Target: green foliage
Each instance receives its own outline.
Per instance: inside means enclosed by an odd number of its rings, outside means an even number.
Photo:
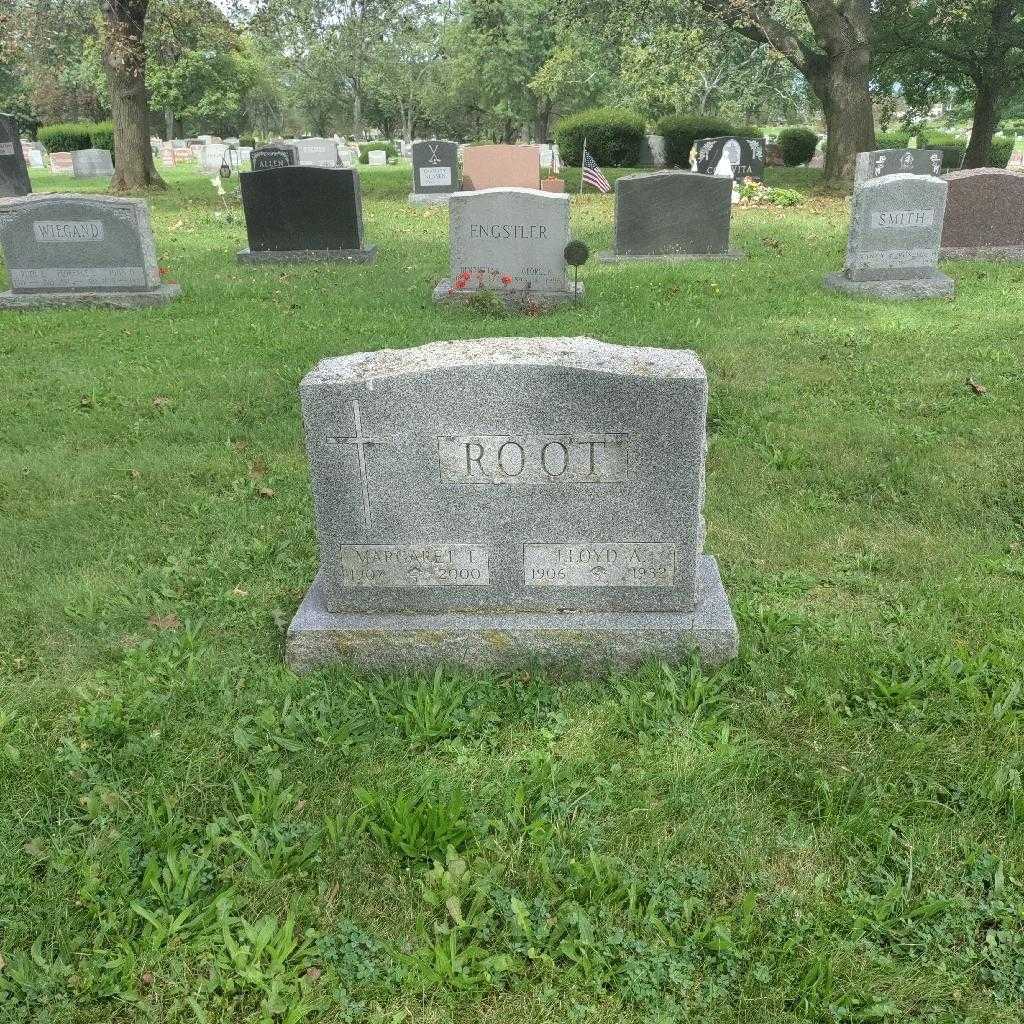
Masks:
[[[993,139],[990,149],[989,165],[998,168],[1006,168],[1013,150],[1014,139]]]
[[[665,137],[667,161],[670,166],[689,168],[691,150],[696,139],[735,134],[733,124],[720,118],[698,115],[677,114],[665,117],[657,122],[656,131]]]
[[[876,149],[898,149],[907,148],[911,137],[911,133],[907,131],[885,131],[881,132],[876,132]]]
[[[382,151],[386,153],[389,162],[397,158],[398,153],[394,145],[390,143],[372,142],[374,143],[359,143],[359,162],[362,164],[368,164],[369,160],[368,154],[372,151]]]
[[[95,148],[109,150],[113,156],[114,146],[114,126],[112,120],[94,124],[90,133],[91,146]]]
[[[359,788],[354,792],[362,806],[362,821],[366,831],[386,849],[409,860],[420,861],[442,857],[449,846],[461,851],[472,834],[463,796],[459,793],[441,795],[424,791],[387,793]]]
[[[581,163],[583,143],[586,139],[587,149],[600,166],[636,166],[645,127],[643,120],[639,115],[624,109],[605,107],[581,112],[562,119],[556,124],[555,135],[563,160],[570,164],[577,165]]]
[[[816,133],[806,127],[788,127],[779,132],[778,141],[782,154],[784,165],[792,167],[807,163],[814,155],[819,140]]]
[[[97,126],[92,123],[81,122],[77,123],[65,123],[44,126],[38,129],[37,138],[50,152],[69,152],[91,148],[92,143],[92,134]]]

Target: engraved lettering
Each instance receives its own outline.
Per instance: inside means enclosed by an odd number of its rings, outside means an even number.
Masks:
[[[468,442],[466,445],[466,472],[468,476],[472,476],[474,472],[473,467],[475,463],[480,474],[484,473],[481,463],[484,450],[482,445],[477,442]],[[471,451],[475,448],[475,452]]]
[[[515,477],[520,476],[525,468],[526,460],[524,448],[518,442],[512,441],[507,441],[499,447],[497,454],[498,466],[502,473],[510,477]],[[518,467],[514,472],[506,468],[504,454],[507,448],[512,448],[518,453],[519,463]]]
[[[541,463],[542,469],[552,477],[558,477],[566,472],[568,461],[568,449],[566,445],[559,441],[553,441],[545,444],[541,449]],[[561,462],[560,468],[556,471],[548,465],[548,452],[552,449],[560,450],[561,454],[560,458]]]
[[[580,435],[479,435],[438,438],[439,471],[441,482],[483,485],[491,484],[578,483],[621,483],[629,478],[625,436],[618,434],[584,434]]]
[[[103,222],[96,220],[88,221],[33,221],[33,234],[36,241],[45,242],[85,242],[102,241],[105,237]]]
[[[932,227],[934,223],[934,209],[918,209],[911,210],[875,211],[872,218],[872,228],[883,228],[896,227],[900,228],[923,227]]]
[[[336,558],[339,577],[343,585],[379,589],[403,587],[450,586],[484,586],[489,584],[489,549],[477,545],[440,543],[436,544],[363,545],[342,545],[337,549]]]
[[[672,543],[628,542],[586,543],[524,544],[524,581],[526,586],[627,587],[672,587],[675,579],[675,547]]]

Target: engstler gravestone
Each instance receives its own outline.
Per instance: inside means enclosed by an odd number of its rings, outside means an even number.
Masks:
[[[24,152],[15,120],[11,115],[0,113],[0,197],[17,197],[31,194],[32,188]]]
[[[409,202],[416,205],[446,204],[449,196],[460,189],[458,143],[444,140],[420,140],[412,143],[413,191],[409,196]]]
[[[941,256],[954,259],[1024,261],[1024,176],[1006,169],[978,168],[953,172],[945,177],[949,189],[941,241]]]
[[[249,247],[237,255],[241,263],[321,262],[372,263],[376,256],[376,246],[364,246],[359,174],[353,169],[296,166],[244,172],[240,175],[241,193]]]
[[[645,260],[740,259],[744,254],[729,249],[732,185],[730,178],[677,170],[621,176],[615,183],[614,250],[599,254],[600,261]]]
[[[509,305],[544,308],[570,300],[577,294],[567,276],[564,248],[570,239],[568,195],[521,188],[497,188],[479,191],[454,193],[449,201],[450,276],[434,289],[434,302],[463,301],[481,291],[493,291]]]
[[[872,179],[857,186],[854,191],[845,270],[827,275],[825,285],[832,290],[887,299],[903,300],[953,296],[955,282],[937,268],[948,187],[944,180],[930,176],[907,174],[895,174]]]
[[[177,284],[162,285],[147,205],[142,200],[99,196],[44,194],[9,200],[0,205],[0,236],[12,289],[0,295],[0,308],[17,309],[38,307],[101,306],[124,308],[162,305],[181,293]]]
[[[495,338],[364,353],[323,360],[303,379],[300,390],[321,570],[287,632],[287,660],[297,670],[341,660],[370,668],[401,668],[453,662],[479,667],[506,667],[540,661],[590,667],[602,663],[625,665],[652,658],[676,659],[695,649],[711,665],[736,655],[737,631],[714,559],[703,553],[707,393],[705,370],[691,351],[612,346],[587,338]]]

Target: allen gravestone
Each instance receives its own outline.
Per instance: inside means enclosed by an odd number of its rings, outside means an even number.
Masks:
[[[408,201],[414,205],[447,204],[449,196],[460,189],[458,143],[441,140],[415,141],[412,146],[413,178],[413,192],[409,194]]]
[[[1024,178],[1018,173],[1002,169],[980,168],[953,172],[945,177],[949,190],[941,241],[943,257],[951,259],[1024,261]]]
[[[253,150],[250,159],[252,171],[259,171],[282,167],[296,166],[298,162],[298,152],[296,146],[284,143],[271,143],[259,147]]]
[[[0,113],[0,197],[18,197],[30,194],[32,190],[24,152],[15,120],[11,115]]]
[[[41,194],[0,202],[0,237],[12,290],[0,294],[0,309],[84,306],[128,308],[163,305],[181,293],[179,285],[161,283],[154,238],[150,226],[148,209],[144,201],[136,199],[77,195]]]
[[[948,189],[946,181],[928,175],[895,174],[872,179],[857,186],[854,191],[845,270],[827,275],[824,285],[831,290],[886,299],[903,300],[953,296],[955,282],[937,268]]]
[[[588,666],[677,658],[694,649],[711,665],[736,655],[737,630],[715,561],[703,553],[707,378],[693,351],[612,346],[587,338],[500,338],[434,343],[417,349],[388,350],[323,360],[303,379],[300,390],[321,567],[287,634],[287,661],[298,670],[337,661],[373,668],[422,667],[444,661],[487,668],[541,662]]]
[[[600,253],[598,258],[603,262],[643,260],[682,261],[698,259],[741,259],[743,253],[729,249],[732,185],[730,178],[676,170],[622,176],[615,183],[614,251]]]
[[[450,276],[434,287],[434,302],[461,302],[482,291],[495,292],[507,305],[541,309],[557,305],[584,293],[582,284],[575,292],[573,282],[568,279],[564,250],[570,239],[568,195],[521,188],[496,188],[479,191],[454,193],[449,199]]]
[[[240,173],[241,191],[249,248],[238,253],[238,262],[252,264],[267,263],[336,262],[373,263],[377,246],[364,247],[362,211],[359,178],[355,169],[286,166]]]
[[[855,166],[855,185],[879,177],[896,174],[909,174],[939,176],[942,170],[942,161],[943,155],[941,150],[915,149],[887,149],[858,153]]]

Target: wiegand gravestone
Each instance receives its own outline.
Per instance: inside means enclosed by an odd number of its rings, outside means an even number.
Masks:
[[[250,159],[252,171],[259,171],[282,167],[298,166],[298,152],[295,146],[284,143],[271,143],[257,148],[252,151]]]
[[[350,169],[295,166],[245,172],[240,175],[241,191],[249,248],[237,254],[240,263],[337,262],[372,263],[376,256],[376,246],[364,246],[360,184],[357,172]]]
[[[1024,261],[1024,177],[1009,170],[990,168],[979,168],[954,172],[945,177],[949,190],[941,241],[941,255],[946,258],[969,260],[1002,260],[1018,262]]]
[[[765,139],[752,139],[726,136],[700,139],[695,142],[697,148],[696,169],[697,173],[715,175],[724,155],[731,165],[734,179],[738,181],[748,177],[758,180],[763,178],[765,158]]]
[[[17,123],[11,115],[0,113],[0,197],[17,197],[30,194],[32,190],[24,152],[18,131]]]
[[[570,239],[569,196],[518,187],[454,193],[449,200],[450,277],[439,283],[433,293],[434,302],[465,301],[480,291],[492,291],[510,305],[541,309],[565,302],[583,293],[583,286],[576,292],[567,274],[564,250]]]
[[[300,383],[301,405],[312,481],[320,571],[287,632],[287,661],[298,670],[329,662],[351,662],[366,668],[402,668],[452,662],[478,667],[506,667],[538,661],[589,667],[602,663],[626,665],[652,658],[674,659],[695,648],[706,663],[717,664],[736,655],[737,631],[714,559],[703,553],[707,376],[691,351],[611,346],[588,338],[502,338],[436,343],[416,349],[379,351],[323,360]]]
[[[858,153],[855,166],[855,185],[875,178],[895,174],[911,174],[937,176],[941,175],[943,154],[941,150],[909,148],[905,149],[887,149]]]
[[[0,308],[17,309],[40,307],[98,306],[125,308],[163,305],[181,293],[179,285],[162,285],[146,202],[136,199],[46,193],[0,202],[0,236],[12,289],[0,295]]]
[[[412,205],[446,204],[450,195],[460,189],[458,143],[444,140],[423,140],[412,143],[413,181],[413,191],[408,198]]]
[[[71,152],[73,176],[78,179],[109,178],[114,174],[114,167],[111,154],[109,150],[94,148]]]
[[[854,192],[845,271],[826,275],[825,286],[832,290],[887,299],[903,300],[952,296],[955,282],[937,268],[948,191],[949,187],[944,180],[930,176],[907,174],[896,174],[876,178],[856,186]]]
[[[615,183],[614,250],[599,254],[600,261],[646,260],[741,259],[743,253],[729,249],[732,185],[730,178],[673,170],[619,177]]]

